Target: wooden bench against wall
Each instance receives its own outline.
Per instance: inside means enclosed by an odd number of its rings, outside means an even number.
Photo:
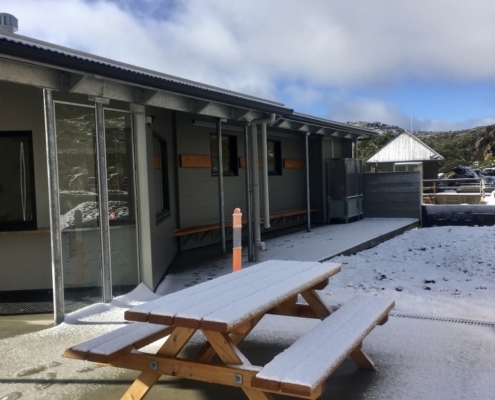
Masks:
[[[200,225],[178,229],[171,235],[174,237],[180,237],[182,246],[186,244],[189,239],[195,234],[196,237],[199,244],[209,233],[213,233],[213,237],[216,238],[216,232],[220,230],[220,223],[215,223],[211,224]],[[292,222],[296,218],[305,218],[307,210],[303,210],[289,211],[270,215],[270,221],[281,221],[285,224]],[[225,223],[225,228],[232,228],[233,224],[231,221]],[[310,210],[311,214],[320,210],[315,208]],[[247,226],[247,220],[243,220],[242,224]],[[264,221],[263,216],[260,221]]]

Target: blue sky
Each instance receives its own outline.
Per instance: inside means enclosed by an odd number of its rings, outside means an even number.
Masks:
[[[414,130],[454,130],[495,123],[495,2],[491,0],[346,0],[252,0],[248,1],[217,0],[2,0],[0,11],[14,14],[19,20],[19,34],[70,47],[178,76],[281,102],[297,111],[338,121],[378,121],[411,129],[411,119]]]

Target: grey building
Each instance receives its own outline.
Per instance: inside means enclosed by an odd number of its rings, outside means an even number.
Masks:
[[[294,112],[282,104],[206,85],[14,34],[16,21],[0,15],[0,108],[0,292],[53,291],[56,322],[62,321],[66,300],[88,289],[96,290],[101,301],[109,301],[115,293],[131,288],[142,282],[154,290],[178,251],[220,242],[224,250],[229,237],[229,224],[234,208],[241,207],[246,221],[245,235],[249,237],[251,256],[256,259],[262,231],[278,229],[297,224],[327,223],[325,160],[332,158],[353,158],[358,137],[374,135],[371,131]]]

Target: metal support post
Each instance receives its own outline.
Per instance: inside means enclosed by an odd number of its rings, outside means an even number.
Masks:
[[[306,180],[306,200],[307,228],[307,232],[311,232],[311,224],[310,201],[310,182],[309,159],[309,144],[308,140],[310,133],[308,132],[305,136],[305,158]]]
[[[269,199],[268,171],[267,145],[267,135],[266,122],[261,122],[261,131],[262,163],[263,187],[263,199],[264,221],[264,228],[269,230],[270,226]]]
[[[248,229],[248,261],[253,261],[253,231],[252,208],[252,198],[251,175],[251,165],[252,165],[250,157],[251,153],[250,148],[249,132],[247,124],[244,129],[244,133],[245,137],[244,139],[245,153],[245,173],[246,195],[246,214]]]
[[[253,167],[252,170],[252,181],[253,203],[254,246],[254,250],[255,262],[261,262],[261,238],[260,215],[259,186],[258,152],[257,127],[254,123],[251,126],[251,158]]]
[[[223,163],[222,140],[221,119],[217,117],[216,122],[217,143],[218,159],[218,180],[219,202],[220,229],[221,239],[221,255],[226,254],[225,222],[224,205],[224,196],[223,173]]]
[[[112,290],[111,247],[110,240],[108,194],[107,174],[106,151],[104,116],[103,103],[107,104],[109,100],[97,98],[91,98],[95,101],[96,111],[96,143],[98,164],[98,193],[99,213],[101,244],[102,274],[102,301],[106,303],[111,301],[113,297]]]
[[[55,115],[53,101],[52,90],[44,88],[43,92],[45,125],[46,145],[47,165],[49,188],[50,233],[52,261],[52,276],[54,311],[54,322],[56,326],[63,322],[65,314],[64,305],[64,288],[62,262],[62,250],[60,222],[59,186],[57,172],[57,153],[55,123]]]

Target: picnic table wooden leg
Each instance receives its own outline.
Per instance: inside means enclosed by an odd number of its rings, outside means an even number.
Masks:
[[[245,393],[249,400],[274,400],[274,398],[271,394],[257,390],[251,389],[243,388],[244,393]]]
[[[245,330],[241,333],[232,333],[230,336],[230,341],[237,347],[254,328],[260,320],[261,320],[262,316],[258,316],[251,321],[249,329]],[[216,354],[215,350],[208,341],[199,351],[195,357],[193,361],[202,362],[206,362],[210,361],[212,357]]]
[[[236,345],[228,335],[223,333],[211,331],[203,331],[204,334],[214,350],[225,364],[243,364],[243,362],[235,350]],[[247,388],[242,388],[249,400],[275,400],[269,393],[261,392],[263,391]],[[243,334],[236,335],[235,340],[241,343],[242,339],[249,333],[247,332]]]
[[[226,364],[231,364],[238,365],[243,364],[243,362],[235,350],[236,346],[228,335],[229,334],[212,331],[202,330],[203,333],[212,347],[218,355],[222,361]]]
[[[216,351],[208,341],[200,350],[195,357],[193,361],[202,362],[207,362],[211,360],[215,355]],[[238,345],[242,342],[249,332],[244,333],[246,334],[231,334],[230,339],[234,345]]]
[[[174,330],[166,341],[156,354],[161,356],[174,357],[179,353],[190,339],[197,329],[189,328],[176,327]],[[162,374],[144,371],[138,377],[122,397],[122,400],[139,400],[143,398],[158,380]]]
[[[374,370],[374,364],[372,360],[362,351],[362,341],[350,354],[349,356],[358,367],[362,369]]]
[[[316,314],[322,320],[329,316],[331,312],[323,302],[320,297],[314,289],[310,289],[301,293],[301,294],[311,308]]]

